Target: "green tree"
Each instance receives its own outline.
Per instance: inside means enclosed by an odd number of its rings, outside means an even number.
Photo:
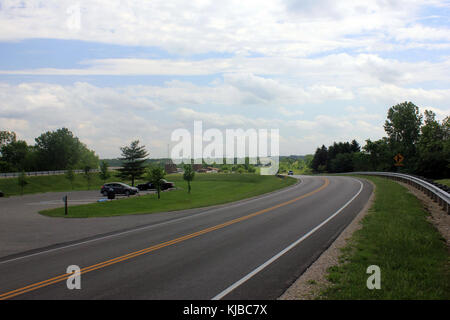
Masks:
[[[316,172],[322,172],[326,170],[327,163],[328,157],[328,149],[324,146],[326,145],[322,145],[322,147],[317,149],[311,162],[311,168]]]
[[[15,132],[9,131],[5,131],[1,130],[0,133],[0,147],[2,147],[2,146],[10,143],[16,141],[16,136]]]
[[[448,177],[450,172],[448,166],[450,159],[449,148],[445,149],[445,143],[449,144],[448,129],[449,131],[448,122],[448,118],[441,123],[436,120],[436,116],[434,112],[426,110],[424,113],[425,117],[424,124],[421,128],[421,134],[417,146],[419,157],[418,173],[432,178],[439,178]]]
[[[72,190],[74,189],[74,185],[73,185],[75,178],[75,174],[73,169],[72,168],[68,168],[70,169],[66,170],[65,174],[65,178],[70,182]]]
[[[107,179],[109,179],[111,175],[108,169],[108,163],[106,161],[102,161],[100,164],[100,171],[99,175],[100,179],[102,179],[104,183],[105,183]]]
[[[396,153],[401,153],[405,158],[405,165],[407,166],[407,170],[414,171],[417,159],[416,156],[416,147],[420,134],[420,130],[422,122],[422,117],[419,112],[419,108],[411,102],[403,102],[392,107],[388,110],[387,119],[385,122],[384,128],[388,136],[391,147]]]
[[[195,176],[195,170],[194,170],[192,165],[184,165],[184,169],[183,178],[186,182],[187,180],[188,188],[188,193],[192,192],[191,191],[191,181],[193,181]]]
[[[35,148],[39,164],[40,170],[57,170],[66,169],[70,167],[84,168],[82,167],[87,164],[93,168],[98,167],[98,158],[96,163],[91,162],[94,158],[95,154],[91,151],[87,149],[86,145],[80,142],[78,138],[73,135],[73,133],[66,128],[62,128],[55,131],[49,131],[42,134],[34,140],[36,141]]]
[[[122,156],[121,160],[123,161],[122,168],[119,169],[119,176],[124,179],[130,179],[133,187],[135,180],[141,178],[145,171],[146,170],[145,165],[146,157],[148,156],[148,152],[145,150],[145,146],[139,146],[139,140],[134,140],[136,141],[131,142],[130,146],[121,147]]]
[[[161,187],[166,173],[164,169],[162,167],[156,166],[152,166],[147,169],[147,178],[155,187],[157,191],[158,197],[158,199],[160,199]]]
[[[331,172],[337,173],[342,172],[351,172],[354,170],[353,159],[353,153],[338,153],[335,158],[330,161],[331,165]]]
[[[10,170],[15,171],[21,171],[27,169],[26,163],[26,159],[28,155],[29,151],[29,147],[25,141],[19,140],[17,141],[15,140],[7,144],[2,145],[0,148],[1,155],[1,160],[7,162],[9,165]]]
[[[21,195],[23,195],[23,192],[24,188],[28,183],[26,176],[24,171],[21,171],[18,176],[18,184],[21,189]]]

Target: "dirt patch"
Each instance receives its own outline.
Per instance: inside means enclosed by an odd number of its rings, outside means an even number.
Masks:
[[[354,232],[362,228],[361,221],[368,212],[374,201],[375,197],[375,185],[372,183],[374,190],[366,205],[350,224],[345,229],[331,245],[285,292],[285,293],[278,298],[280,300],[311,300],[316,298],[324,288],[330,285],[330,282],[326,279],[327,269],[332,266],[339,264],[339,258],[341,255],[341,249],[345,247]]]

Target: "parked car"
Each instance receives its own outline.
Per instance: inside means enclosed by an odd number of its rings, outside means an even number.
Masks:
[[[137,185],[137,188],[142,191],[145,190],[152,190],[157,188],[150,182],[148,182],[141,184]],[[172,182],[168,182],[167,180],[163,179],[162,180],[161,190],[165,190],[170,188],[174,188],[175,186],[176,185]]]
[[[156,189],[152,183],[150,182],[145,182],[147,183],[139,184],[136,186],[140,191],[150,190],[152,189]]]
[[[4,193],[0,190],[0,197],[4,197]]]
[[[289,175],[293,175],[293,171],[289,171],[288,174]]]
[[[104,196],[108,195],[108,191],[111,187],[113,189],[115,194],[124,194],[128,196],[133,195],[139,192],[138,188],[134,187],[132,187],[124,183],[118,182],[110,182],[112,183],[107,183],[102,186],[101,188],[101,192]]]

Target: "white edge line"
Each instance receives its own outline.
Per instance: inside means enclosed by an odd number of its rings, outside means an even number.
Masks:
[[[360,189],[357,194],[350,199],[347,203],[332,215],[310,231],[290,245],[274,256],[258,267],[242,278],[211,299],[212,300],[220,300],[231,292],[268,266],[307,238],[319,229],[333,218],[349,205],[361,192],[363,189],[363,184],[361,181],[357,180],[361,185]]]
[[[196,214],[190,215],[180,218],[141,227],[133,228],[133,229],[93,239],[75,243],[55,248],[37,252],[35,253],[3,261],[0,261],[0,265],[3,264],[23,259],[64,249],[84,244],[118,236],[147,229],[149,229],[161,226],[168,224],[177,222],[196,217],[210,213],[224,208],[225,207],[220,207],[201,212]],[[266,195],[252,199],[245,199],[239,200],[239,203],[232,204],[226,208],[228,208],[242,205],[269,197],[275,194],[286,192],[298,187],[304,182],[301,179],[299,183],[292,186],[294,188],[286,188],[272,192]],[[201,207],[196,209],[202,209]]]

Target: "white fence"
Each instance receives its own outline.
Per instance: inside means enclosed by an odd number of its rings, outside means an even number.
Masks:
[[[59,170],[55,171],[43,171],[29,172],[25,172],[26,177],[27,176],[35,176],[54,175],[60,175],[65,174],[67,170]],[[20,176],[20,172],[13,172],[11,173],[0,173],[0,178],[12,178]],[[82,173],[85,171],[83,170],[73,170],[75,174],[76,173]],[[99,172],[99,169],[91,169],[90,172]]]

